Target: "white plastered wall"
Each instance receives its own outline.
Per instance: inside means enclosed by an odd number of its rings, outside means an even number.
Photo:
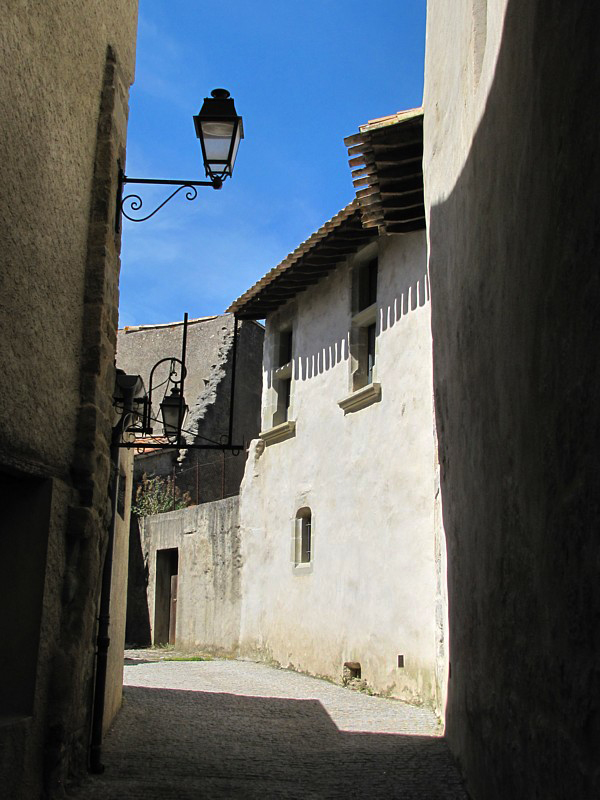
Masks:
[[[294,437],[265,447],[262,441],[253,442],[241,491],[242,589],[241,654],[273,660],[287,666],[341,681],[344,661],[359,661],[363,677],[374,690],[413,701],[436,705],[435,671],[436,645],[435,638],[436,573],[434,531],[434,461],[431,341],[424,232],[379,238],[379,250],[376,382],[381,383],[381,401],[345,415],[337,403],[349,395],[350,371],[348,348],[351,314],[352,258],[267,320],[263,398],[263,429],[269,425],[268,414],[272,406],[271,360],[273,336],[293,318],[294,345],[291,417],[297,423]],[[295,570],[291,558],[290,536],[297,510],[308,505],[313,515],[313,570]],[[398,655],[404,655],[404,668],[398,668]]]
[[[494,77],[503,31],[507,0],[453,0],[452,5],[443,0],[428,0],[428,11],[424,99],[424,169],[426,210],[449,195],[461,174],[470,150],[477,127],[485,111],[488,96]]]

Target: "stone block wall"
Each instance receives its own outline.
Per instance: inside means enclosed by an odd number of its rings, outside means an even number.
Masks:
[[[0,66],[3,76],[0,92],[0,182],[0,248],[2,252],[0,336],[5,343],[0,382],[0,396],[6,417],[0,433],[0,470],[2,482],[18,480],[22,491],[9,494],[11,526],[1,532],[8,550],[5,563],[9,569],[19,560],[12,542],[19,536],[17,499],[26,507],[36,502],[35,482],[48,481],[51,500],[34,546],[43,554],[43,576],[31,576],[42,583],[43,603],[35,654],[31,657],[35,674],[31,707],[11,716],[0,707],[0,785],[12,799],[57,795],[70,773],[86,769],[99,583],[109,519],[110,443],[118,296],[119,238],[115,233],[115,201],[119,160],[124,162],[129,87],[133,80],[137,13],[136,0],[91,0],[83,6],[70,0],[52,0],[34,8],[11,2],[4,10],[0,36]],[[2,615],[19,614],[14,598],[2,598]]]
[[[160,554],[168,551],[178,564],[175,573],[178,577],[175,644],[178,648],[199,650],[209,653],[230,655],[237,652],[240,621],[240,575],[241,561],[238,516],[238,496],[189,508],[144,518],[140,522],[140,539],[147,575],[147,600],[152,642],[158,643],[157,627],[158,605],[162,603],[167,607],[167,597],[156,597],[161,578],[157,574],[157,564],[161,558]]]

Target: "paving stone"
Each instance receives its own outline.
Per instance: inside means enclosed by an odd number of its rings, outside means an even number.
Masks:
[[[124,704],[104,744],[105,774],[89,777],[69,795],[74,800],[194,800],[201,798],[241,800],[263,798],[334,800],[338,798],[401,798],[405,800],[468,800],[433,712],[393,700],[366,695],[318,679],[248,661],[167,661],[153,651],[126,653]]]

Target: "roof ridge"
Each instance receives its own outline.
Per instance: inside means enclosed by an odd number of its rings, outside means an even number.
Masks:
[[[180,326],[184,324],[183,320],[173,322],[131,326],[126,326],[117,330],[118,332],[129,333],[145,330]],[[215,319],[222,316],[229,316],[228,312],[221,314],[216,314],[198,318],[188,319],[188,325]]]

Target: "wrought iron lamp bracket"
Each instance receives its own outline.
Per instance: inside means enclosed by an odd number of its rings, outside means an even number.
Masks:
[[[155,370],[162,364],[169,362],[171,364],[167,380],[167,384],[177,387],[183,392],[183,386],[184,380],[187,374],[187,369],[183,360],[176,357],[167,357],[158,361],[153,367],[150,373],[149,384],[149,388],[147,400],[148,407],[151,408],[152,404],[152,395],[155,388],[153,384]],[[178,370],[175,366],[176,363],[180,366],[179,373],[180,377],[176,378]]]
[[[188,201],[193,201],[197,196],[197,187],[211,187],[215,189],[221,189],[223,180],[219,176],[210,181],[172,180],[135,178],[127,177],[119,166],[118,180],[117,203],[115,222],[116,233],[120,232],[122,215],[132,222],[142,222],[151,218],[172,199],[180,192],[185,189],[185,196]],[[164,185],[177,187],[171,194],[150,213],[140,217],[131,216],[130,212],[140,212],[143,206],[143,199],[137,194],[129,194],[123,197],[123,191],[126,184]]]
[[[139,453],[149,450],[169,449],[190,450],[213,450],[230,451],[234,457],[245,451],[246,444],[244,440],[240,443],[234,443],[233,432],[236,361],[238,330],[238,319],[235,318],[233,342],[232,365],[232,374],[229,409],[229,426],[227,434],[222,434],[217,441],[202,437],[205,443],[188,442],[184,439],[183,434],[195,435],[191,432],[183,430],[183,421],[181,417],[176,435],[165,442],[163,437],[154,438],[152,428],[153,418],[152,403],[153,393],[162,385],[166,384],[165,395],[170,386],[177,388],[181,395],[181,403],[183,404],[184,383],[187,376],[186,357],[188,314],[184,313],[181,359],[171,356],[159,360],[150,371],[148,393],[141,397],[134,397],[132,393],[126,402],[114,399],[115,409],[121,413],[120,421],[113,430],[113,445],[118,448],[134,449]],[[170,363],[168,379],[157,386],[153,385],[156,369],[164,363]],[[133,405],[142,405],[142,413],[135,409]],[[135,438],[123,437],[124,433],[132,434]],[[141,425],[137,422],[141,415]]]

